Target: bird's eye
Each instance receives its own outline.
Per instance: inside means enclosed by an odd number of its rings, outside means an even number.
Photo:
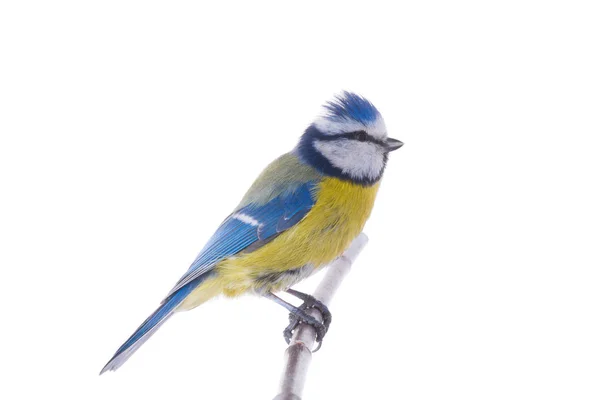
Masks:
[[[363,142],[367,140],[367,133],[364,131],[358,131],[360,132],[356,132],[355,135],[356,140]]]

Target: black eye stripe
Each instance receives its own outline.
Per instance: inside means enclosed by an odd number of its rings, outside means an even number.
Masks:
[[[364,131],[358,131],[353,133],[352,138],[353,139],[363,142],[368,140],[368,134]]]
[[[338,135],[338,137],[342,137],[347,138],[353,140],[357,140],[363,142],[369,142],[385,146],[385,143],[372,137],[372,136],[361,130],[362,131],[357,131]]]
[[[327,135],[322,134],[318,136],[319,141],[320,140],[328,141],[332,141],[343,138],[345,139],[354,140],[364,142],[370,142],[382,146],[386,146],[385,142],[381,140],[377,140],[363,130],[357,131],[339,134]]]

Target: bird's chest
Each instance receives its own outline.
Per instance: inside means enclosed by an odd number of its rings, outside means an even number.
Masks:
[[[291,241],[300,236],[300,241],[311,247],[306,250],[306,255],[312,259],[315,264],[328,263],[341,254],[355,237],[361,232],[372,210],[379,184],[367,187],[332,178],[327,178],[321,184],[317,202],[311,211],[289,236]]]
[[[372,210],[379,183],[367,187],[334,178],[326,178],[319,185],[316,201],[312,209],[300,222],[277,237],[271,242],[251,253],[240,255],[220,265],[220,271],[229,277],[228,281],[235,286],[234,282],[244,285],[254,286],[271,282],[277,286],[290,286],[296,279],[301,280],[311,273],[331,262],[342,253],[362,230]]]

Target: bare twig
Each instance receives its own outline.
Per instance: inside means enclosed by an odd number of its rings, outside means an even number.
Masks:
[[[316,335],[315,329],[307,324],[300,324],[295,331],[290,343],[284,354],[284,368],[279,387],[279,393],[273,400],[300,400],[310,362],[312,358],[312,349],[315,343]],[[329,304],[340,284],[350,270],[353,263],[368,241],[368,237],[362,232],[352,243],[342,256],[337,259],[329,266],[325,276],[315,291],[313,296],[325,304]],[[318,310],[312,309],[307,312],[322,322],[322,315]]]

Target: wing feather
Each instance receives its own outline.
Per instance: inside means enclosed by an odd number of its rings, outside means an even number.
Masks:
[[[211,238],[183,276],[176,284],[167,297],[198,277],[213,269],[217,263],[246,249],[255,250],[271,240],[279,234],[300,222],[313,206],[315,202],[315,193],[318,182],[312,181],[299,185],[295,185],[292,190],[283,192],[278,196],[263,205],[250,204],[240,208],[227,217]]]

